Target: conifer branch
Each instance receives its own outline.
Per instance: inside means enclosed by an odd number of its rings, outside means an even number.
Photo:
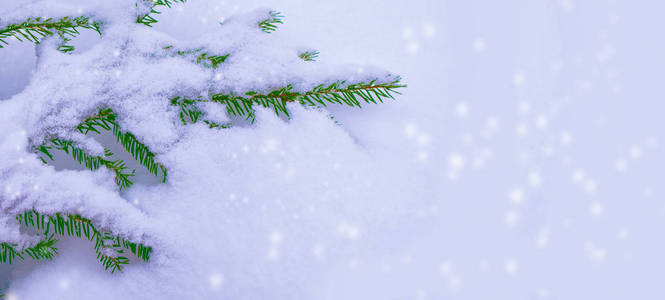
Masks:
[[[147,2],[152,2],[152,6],[149,13],[142,15],[137,16],[136,23],[143,24],[152,28],[152,24],[159,22],[151,15],[156,14],[160,14],[162,13],[156,9],[161,6],[169,8],[175,3],[185,3],[187,0],[143,0]]]
[[[271,10],[269,13],[269,18],[262,21],[258,23],[258,27],[264,32],[269,34],[273,32],[277,29],[278,25],[276,24],[283,24],[283,19],[284,17],[281,13],[277,11]]]
[[[27,227],[33,228],[43,233],[44,236],[50,236],[49,243],[43,243],[52,246],[57,240],[52,239],[54,235],[80,238],[84,238],[94,243],[94,249],[101,264],[112,273],[116,271],[122,271],[123,266],[129,264],[129,259],[123,255],[128,251],[143,261],[149,261],[152,248],[139,243],[134,243],[108,231],[103,232],[99,230],[93,225],[91,221],[78,215],[70,215],[64,216],[59,213],[54,215],[40,214],[35,209],[16,216],[16,220],[21,224]],[[112,255],[107,255],[108,252],[112,252]]]
[[[155,161],[155,155],[131,133],[122,131],[116,122],[117,115],[110,109],[100,109],[98,113],[87,118],[77,126],[77,130],[84,135],[93,132],[101,134],[101,130],[111,131],[117,141],[127,152],[153,175],[162,178],[162,182],[166,182],[167,175],[167,171],[165,167]],[[41,153],[53,162],[54,158],[50,150],[57,150],[62,151],[70,155],[80,164],[92,171],[98,170],[102,166],[114,172],[115,176],[114,180],[121,190],[131,187],[133,183],[131,180],[135,173],[135,169],[128,173],[128,168],[123,160],[111,160],[106,159],[114,154],[106,148],[104,157],[92,155],[88,153],[82,148],[75,146],[75,142],[56,138],[51,138],[36,148],[36,152]],[[43,157],[39,157],[44,164],[48,163]]]
[[[56,20],[49,18],[44,19],[40,18],[31,18],[19,24],[11,24],[0,30],[0,49],[9,44],[5,39],[13,38],[21,42],[27,41],[39,44],[44,37],[57,35],[62,39],[62,43],[58,46],[58,50],[65,53],[68,53],[74,50],[73,46],[66,44],[73,38],[81,34],[79,29],[89,29],[94,31],[101,35],[101,23],[93,21],[88,17],[81,16],[76,18],[66,17]]]
[[[396,89],[407,86],[400,84],[401,79],[398,78],[390,83],[376,83],[376,79],[367,83],[362,82],[346,85],[346,81],[340,81],[327,85],[319,85],[312,90],[296,96],[294,100],[311,105],[319,104],[326,107],[326,103],[333,104],[344,104],[361,108],[361,102],[363,101],[368,104],[377,104],[385,99],[389,98],[394,100],[394,94],[400,94]]]
[[[215,102],[225,105],[228,115],[245,118],[251,122],[255,120],[254,105],[259,105],[263,107],[273,109],[276,114],[291,117],[287,107],[287,103],[296,101],[305,106],[326,106],[330,104],[343,104],[361,108],[361,102],[377,104],[387,98],[394,99],[394,94],[399,94],[398,89],[406,86],[399,83],[402,79],[398,78],[388,83],[376,83],[376,79],[367,83],[363,82],[348,84],[344,81],[338,81],[328,85],[320,85],[307,92],[294,92],[292,85],[264,94],[253,91],[247,92],[242,96],[231,93],[221,93],[213,94],[210,100],[200,99],[190,99],[178,97],[170,99],[171,105],[180,107],[179,116],[183,124],[196,123],[200,118],[202,113],[196,104],[200,102]],[[228,128],[231,124],[218,124],[212,121],[204,120],[211,128]]]
[[[299,56],[301,59],[307,62],[310,62],[315,61],[318,57],[320,53],[321,52],[315,51],[306,51],[302,53]]]
[[[55,159],[49,150],[57,150],[62,151],[72,156],[73,159],[86,168],[92,171],[96,171],[102,166],[114,172],[115,176],[114,180],[121,190],[130,187],[133,183],[130,178],[134,176],[134,170],[130,173],[127,172],[128,169],[123,160],[109,160],[105,158],[114,155],[107,149],[105,149],[104,157],[92,155],[88,153],[82,148],[75,146],[74,142],[57,138],[51,138],[46,142],[39,146],[36,150],[46,156],[52,161]],[[42,162],[46,163],[45,159],[41,157]]]
[[[22,251],[34,260],[50,260],[54,258],[58,253],[58,249],[54,245],[59,241],[53,237],[55,235],[50,235],[46,236],[34,246],[25,249]]]
[[[0,243],[0,263],[7,264],[11,264],[17,259],[24,260],[25,255],[35,260],[51,260],[58,252],[57,248],[53,246],[58,240],[52,235],[48,236],[46,236],[35,245],[24,249],[20,251],[16,249],[17,245],[16,244]]]
[[[227,111],[231,116],[243,116],[251,120],[253,119],[253,105],[257,104],[267,108],[272,108],[277,115],[283,114],[289,118],[289,113],[286,106],[287,103],[296,101],[303,105],[312,106],[321,106],[325,107],[329,104],[342,104],[361,108],[361,102],[376,104],[387,98],[394,99],[394,94],[399,94],[398,89],[406,86],[399,83],[400,79],[398,78],[390,83],[376,83],[376,79],[367,83],[363,82],[352,84],[347,84],[346,81],[338,81],[328,85],[320,85],[309,91],[303,92],[294,92],[292,85],[264,94],[252,91],[248,92],[241,96],[230,93],[226,94],[220,93],[212,95],[211,101],[226,105]]]
[[[118,115],[108,108],[106,109],[101,109],[95,114],[85,119],[82,123],[77,126],[77,130],[83,134],[87,134],[90,132],[101,133],[101,130],[111,131],[117,141],[127,152],[153,175],[162,178],[162,182],[166,182],[167,176],[167,169],[162,164],[155,162],[155,154],[150,151],[149,148],[142,143],[131,133],[122,131],[116,121]]]

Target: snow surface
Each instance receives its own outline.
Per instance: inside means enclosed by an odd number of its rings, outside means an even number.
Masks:
[[[0,267],[0,287],[8,287],[12,299],[380,299],[661,299],[665,294],[660,286],[665,244],[659,240],[665,211],[661,198],[663,157],[662,79],[664,44],[660,39],[662,3],[632,3],[609,0],[409,1],[350,1],[319,2],[292,0],[246,1],[193,1],[163,12],[153,31],[139,26],[112,26],[136,11],[122,9],[121,1],[17,1],[57,3],[58,14],[77,9],[92,11],[107,6],[99,16],[110,21],[103,39],[86,33],[78,43],[79,54],[71,58],[43,48],[37,58],[31,45],[15,43],[0,51],[0,107],[0,241],[23,241],[10,214],[35,205],[40,211],[70,211],[80,213],[133,239],[150,243],[156,251],[150,263],[133,263],[114,276],[102,270],[89,243],[71,240],[60,242],[60,255],[53,262]],[[343,107],[329,108],[343,126],[336,126],[325,113],[293,107],[293,119],[287,123],[266,111],[259,111],[256,126],[212,131],[201,126],[175,127],[176,115],[162,101],[175,92],[198,93],[211,87],[242,90],[294,81],[301,90],[319,81],[348,77],[384,76],[388,73],[359,65],[334,67],[345,63],[380,66],[404,77],[409,86],[397,102],[356,110]],[[120,113],[122,126],[140,136],[169,168],[170,181],[166,185],[139,184],[118,195],[109,172],[62,170],[43,166],[27,149],[47,132],[65,134],[100,103],[111,106]],[[201,46],[238,53],[220,73],[208,72],[178,57],[145,55],[167,44]],[[262,6],[277,9],[286,15],[285,23],[272,35],[247,30]],[[321,50],[320,63],[301,63],[296,57],[300,49]],[[38,7],[2,0],[0,7],[38,12]],[[70,136],[95,150],[99,145],[80,136]],[[1,14],[3,23],[21,14]],[[219,111],[210,106],[209,114],[223,120]]]

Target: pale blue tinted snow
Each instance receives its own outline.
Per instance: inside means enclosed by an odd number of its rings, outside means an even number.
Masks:
[[[663,77],[665,48],[663,12],[665,5],[657,1],[546,0],[370,1],[227,1],[216,10],[211,1],[191,2],[187,5],[209,8],[198,15],[202,24],[262,5],[279,9],[288,17],[279,30],[297,36],[303,44],[321,51],[320,60],[329,63],[353,63],[377,65],[402,75],[409,86],[396,103],[361,110],[331,109],[353,138],[380,169],[374,172],[405,192],[391,195],[361,184],[350,184],[342,195],[362,194],[372,204],[388,203],[390,213],[348,200],[343,208],[371,220],[356,223],[381,224],[382,228],[365,229],[351,221],[341,221],[331,229],[342,241],[326,239],[320,244],[290,239],[297,232],[268,228],[253,238],[266,241],[266,249],[251,249],[237,261],[251,261],[261,253],[276,259],[277,265],[269,265],[255,290],[231,287],[244,268],[229,262],[227,270],[201,269],[197,273],[213,291],[231,288],[235,299],[249,299],[272,294],[274,298],[333,299],[662,299],[665,245],[661,237],[665,223],[665,185]],[[42,272],[38,267],[32,276],[50,288],[77,292],[72,271],[82,269],[94,274],[92,287],[102,286],[111,280],[92,261],[80,262],[72,257],[73,246],[69,243],[58,266]],[[14,45],[1,51],[0,98],[7,98],[28,81],[31,47]],[[179,37],[186,35],[183,19],[196,28],[197,17],[185,18],[177,10],[164,12],[157,27]],[[344,170],[344,174],[367,173],[366,166],[353,166],[360,158],[336,156],[330,165]],[[305,262],[279,261],[274,244],[302,251]],[[322,191],[303,187],[285,194],[319,196]],[[336,243],[344,244],[349,250],[325,259]],[[256,273],[248,273],[242,286],[249,286]],[[230,191],[228,197],[241,199],[240,191]],[[18,289],[29,290],[30,284],[19,281]],[[319,224],[315,219],[303,223],[314,228]],[[259,136],[270,144],[270,135]],[[317,131],[302,129],[302,135]],[[307,127],[307,121],[294,125]],[[270,218],[279,220],[276,211]]]

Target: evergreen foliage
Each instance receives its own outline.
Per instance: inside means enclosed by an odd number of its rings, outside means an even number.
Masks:
[[[277,29],[278,25],[276,24],[283,24],[283,20],[284,16],[279,12],[273,10],[269,12],[269,18],[266,19],[259,22],[258,26],[262,31],[266,33],[270,33],[274,32]]]
[[[405,87],[398,78],[391,82],[383,83],[374,80],[367,82],[355,82],[339,81],[319,85],[307,91],[296,91],[291,84],[267,92],[251,91],[240,94],[222,91],[210,92],[208,96],[194,99],[178,96],[170,98],[168,104],[177,108],[180,121],[183,125],[203,122],[210,128],[220,129],[232,127],[231,123],[220,124],[208,119],[199,104],[204,102],[224,105],[229,117],[241,117],[253,122],[255,118],[254,105],[272,109],[278,116],[291,117],[286,104],[294,102],[304,106],[324,107],[335,104],[361,108],[363,104],[377,104],[388,98],[393,99],[399,88]],[[78,215],[58,213],[49,216],[32,209],[17,216],[17,221],[24,226],[39,231],[43,238],[33,246],[21,249],[16,244],[0,243],[0,263],[10,263],[29,257],[36,260],[50,260],[59,252],[55,247],[56,237],[69,237],[84,238],[93,243],[99,262],[112,273],[120,270],[131,261],[125,254],[130,253],[144,261],[148,261],[152,248],[139,243],[135,243],[106,230],[99,230],[90,220]],[[58,20],[37,18],[30,18],[20,24],[12,24],[0,30],[0,48],[8,44],[7,39],[12,38],[37,44],[45,37],[56,35],[63,40],[57,49],[68,54],[75,49],[67,43],[80,34],[79,29],[90,29],[102,34],[101,23],[93,21],[87,16],[73,18],[67,17]],[[156,155],[134,135],[120,128],[117,114],[109,108],[100,108],[97,112],[84,119],[75,129],[83,134],[111,132],[117,141],[138,163],[163,182],[167,180],[167,168],[156,161]],[[73,141],[51,136],[34,149],[44,163],[55,160],[52,151],[63,151],[89,170],[94,171],[104,167],[114,172],[116,183],[121,190],[131,187],[135,170],[129,170],[124,161],[111,159],[112,153],[106,148],[103,155],[93,155]],[[213,69],[219,68],[232,54],[211,53],[203,48],[188,50],[179,50],[167,45],[164,50],[171,54],[191,58],[192,62]],[[186,2],[186,0],[137,0],[150,2],[150,12],[137,16],[136,22],[150,27],[157,22],[154,15],[159,14],[158,8],[170,8],[173,4]],[[259,29],[266,33],[274,32],[285,17],[276,11],[270,11],[268,18],[258,23]],[[298,55],[305,62],[314,62],[319,55],[319,51],[307,51]]]
[[[55,160],[50,150],[59,150],[71,155],[74,160],[83,165],[88,169],[92,171],[98,170],[102,165],[115,173],[115,182],[119,187],[121,189],[128,188],[134,183],[129,179],[134,176],[134,171],[128,174],[124,161],[120,160],[110,160],[106,159],[114,154],[107,149],[105,149],[104,157],[91,155],[81,148],[74,145],[74,142],[57,138],[52,138],[38,147],[37,150],[48,157],[51,161]],[[47,163],[45,159],[41,157],[42,162]]]
[[[52,245],[57,241],[53,239],[53,235],[83,238],[94,243],[94,248],[97,255],[97,259],[101,262],[105,269],[113,273],[116,271],[121,271],[124,265],[128,264],[130,260],[125,256],[127,252],[131,253],[143,261],[148,261],[152,248],[139,243],[134,243],[119,236],[115,235],[109,231],[100,231],[93,225],[91,221],[78,215],[63,215],[59,213],[52,215],[40,214],[35,209],[16,216],[16,220],[25,227],[32,228],[42,233],[45,239],[34,247],[22,250],[35,259],[43,257],[50,259],[53,255],[47,256],[58,252]]]
[[[197,102],[201,102],[203,100],[195,100],[184,98],[179,97],[175,97],[170,100],[171,105],[180,107],[179,117],[184,126],[190,123],[196,123],[199,119],[201,117],[202,113],[196,105]]]
[[[101,130],[111,131],[120,145],[136,160],[152,174],[157,177],[161,177],[163,183],[167,181],[167,170],[163,165],[155,161],[155,154],[150,151],[149,148],[142,143],[131,133],[122,131],[117,123],[117,114],[110,109],[106,108],[100,110],[95,114],[85,119],[82,123],[77,126],[77,130],[83,134],[87,134],[91,132],[101,133]]]
[[[292,85],[266,93],[261,93],[253,91],[247,92],[242,96],[231,93],[226,94],[222,93],[213,94],[210,101],[226,105],[228,115],[243,117],[253,121],[254,119],[253,105],[257,104],[264,107],[273,109],[277,115],[281,115],[290,116],[287,107],[287,103],[292,102],[297,102],[306,106],[321,106],[325,107],[329,104],[341,104],[361,108],[361,101],[376,104],[383,101],[383,99],[388,98],[394,99],[394,94],[400,94],[395,90],[405,86],[400,84],[400,79],[394,81],[389,83],[377,83],[374,81],[367,83],[362,82],[353,84],[347,84],[345,80],[326,85],[319,85],[309,91],[303,92],[295,92]]]
[[[196,123],[202,115],[202,111],[197,107],[197,103],[204,102],[213,102],[225,105],[228,115],[236,117],[243,117],[253,122],[255,118],[253,105],[259,105],[266,108],[272,108],[277,115],[291,117],[286,104],[290,102],[296,102],[305,106],[326,106],[330,104],[341,104],[361,108],[361,102],[376,104],[381,103],[387,98],[394,99],[394,94],[400,94],[396,89],[404,87],[397,78],[394,82],[384,83],[377,83],[373,81],[366,83],[362,82],[348,85],[345,80],[326,85],[320,85],[307,92],[295,92],[292,85],[265,93],[261,93],[253,91],[247,92],[243,96],[230,93],[221,93],[213,94],[210,99],[191,99],[176,97],[171,99],[171,105],[180,107],[179,116],[183,124]],[[208,125],[215,122],[205,120]],[[211,128],[220,127],[211,124]]]
[[[59,213],[54,215],[40,214],[34,210],[17,215],[16,221],[27,228],[31,228],[41,233],[43,237],[38,243],[33,246],[18,250],[16,244],[0,243],[0,263],[11,264],[17,259],[23,260],[26,256],[36,260],[50,260],[59,252],[55,245],[58,240],[54,236],[84,238],[94,243],[97,258],[106,269],[112,273],[116,271],[121,271],[124,265],[128,264],[130,260],[125,255],[129,252],[145,262],[149,260],[152,248],[139,243],[132,242],[109,231],[101,231],[95,227],[91,221],[78,215],[63,215]]]
[[[26,255],[35,260],[50,260],[56,255],[58,250],[53,245],[58,241],[53,235],[47,236],[45,235],[43,239],[33,246],[24,249],[20,251],[16,249],[18,245],[6,243],[0,243],[0,263],[6,264],[10,264],[17,259],[24,260]]]
[[[320,53],[317,51],[306,51],[302,53],[298,56],[303,60],[309,62],[315,61],[318,57]]]
[[[92,30],[101,35],[101,23],[92,21],[89,17],[83,16],[73,18],[68,16],[58,20],[50,18],[43,19],[39,17],[35,18],[31,18],[19,24],[11,24],[0,30],[0,49],[9,44],[6,39],[13,38],[19,41],[28,41],[37,44],[45,37],[56,35],[60,37],[62,41],[57,50],[67,53],[72,52],[74,47],[67,44],[71,39],[80,35],[79,29],[87,29]]]
[[[158,22],[153,15],[160,14],[162,13],[156,9],[160,7],[165,7],[170,8],[175,3],[185,3],[187,0],[143,0],[143,1],[153,3],[149,13],[137,16],[136,22],[151,27],[153,26],[151,25]]]
[[[167,176],[167,170],[163,165],[155,161],[155,154],[150,151],[148,147],[143,144],[132,134],[121,130],[116,121],[117,115],[110,109],[100,109],[97,113],[87,118],[75,128],[82,134],[88,134],[92,132],[99,134],[104,130],[112,132],[117,141],[126,151],[152,174],[162,179],[162,182],[166,182]],[[98,170],[102,166],[107,168],[115,173],[115,182],[121,190],[131,187],[133,183],[131,179],[135,175],[135,170],[130,171],[123,160],[112,160],[108,159],[114,154],[109,150],[105,148],[104,156],[91,155],[71,141],[58,138],[50,138],[36,148],[36,152],[43,154],[47,158],[53,162],[54,157],[51,151],[56,150],[62,151],[72,156],[73,159],[86,168],[92,171]],[[48,163],[44,157],[40,157],[43,163]]]

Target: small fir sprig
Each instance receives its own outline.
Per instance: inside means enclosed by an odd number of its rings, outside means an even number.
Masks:
[[[377,83],[375,79],[367,83],[363,82],[348,84],[344,81],[339,81],[326,85],[319,85],[309,91],[301,92],[294,92],[292,85],[266,93],[251,91],[247,92],[242,95],[237,95],[233,93],[214,93],[209,100],[200,98],[196,99],[190,99],[182,97],[175,97],[170,100],[170,105],[180,107],[179,116],[183,125],[197,122],[203,114],[197,105],[202,102],[213,102],[225,105],[228,115],[235,117],[243,117],[252,122],[255,118],[254,109],[255,105],[273,109],[278,116],[291,117],[286,104],[292,102],[297,102],[302,105],[324,107],[330,104],[341,104],[361,108],[361,102],[375,104],[382,103],[385,98],[394,99],[394,94],[400,94],[396,89],[404,87],[399,77],[389,83]],[[212,128],[228,128],[231,124],[217,124],[211,121],[204,120]]]
[[[230,56],[230,54],[222,55],[211,55],[207,53],[201,53],[196,59],[196,63],[199,64],[203,65],[208,68],[216,69],[220,64],[224,63],[229,56]]]
[[[341,104],[361,108],[361,102],[376,104],[382,102],[387,98],[394,99],[394,94],[400,94],[395,90],[406,86],[400,83],[400,79],[398,78],[393,81],[388,83],[376,83],[376,79],[366,83],[362,82],[347,85],[346,81],[339,81],[326,85],[319,85],[309,91],[303,92],[294,92],[292,85],[266,93],[260,93],[252,91],[247,92],[243,95],[236,95],[232,93],[220,93],[212,95],[211,101],[226,105],[228,115],[244,117],[253,120],[253,106],[256,104],[268,108],[272,108],[277,115],[281,115],[290,116],[286,104],[289,102],[297,102],[306,106],[321,106],[325,107],[329,104]]]
[[[269,12],[269,18],[265,19],[258,23],[258,27],[264,32],[269,34],[273,32],[277,29],[278,25],[276,24],[283,24],[283,19],[284,17],[280,12],[272,10],[270,11]]]
[[[203,101],[199,99],[197,100],[189,99],[181,97],[175,97],[170,100],[170,104],[173,106],[179,106],[180,110],[178,115],[183,125],[187,125],[189,123],[193,124],[197,122],[203,113],[197,106],[197,102]]]
[[[114,154],[107,149],[105,149],[104,157],[92,155],[88,153],[83,149],[75,145],[74,141],[65,140],[58,138],[51,138],[36,148],[37,152],[43,154],[52,161],[55,160],[50,150],[57,150],[62,151],[72,156],[73,159],[86,168],[92,171],[96,171],[103,166],[115,173],[114,181],[118,185],[120,189],[130,188],[133,183],[130,178],[134,176],[135,171],[129,172],[123,160],[111,160],[106,159]],[[39,158],[43,161],[41,162],[48,163],[43,157]]]
[[[159,21],[152,15],[160,14],[162,13],[156,9],[160,7],[165,7],[170,8],[176,3],[184,3],[188,0],[143,0],[152,3],[152,5],[149,13],[137,16],[136,22],[147,26],[152,27],[153,24]]]
[[[17,250],[18,244],[0,243],[0,263],[5,264],[10,264],[17,259],[24,260],[26,256],[31,258],[34,260],[52,260],[58,252],[57,248],[54,245],[58,240],[54,238],[54,235],[45,236],[45,237],[32,247],[28,247],[21,250]]]
[[[19,24],[11,24],[0,30],[0,48],[9,45],[8,39],[13,38],[21,42],[26,41],[39,44],[43,38],[50,36],[56,35],[60,37],[62,41],[58,48],[59,51],[66,53],[72,52],[75,48],[67,43],[73,38],[81,34],[79,29],[87,29],[92,30],[101,35],[101,23],[93,21],[88,17],[84,16],[74,18],[70,17],[65,17],[58,20],[51,18],[31,18]]]
[[[166,182],[167,176],[167,169],[162,164],[155,162],[155,155],[131,133],[122,131],[116,122],[117,116],[112,110],[108,109],[101,109],[95,114],[88,117],[75,128],[81,133],[86,135],[92,132],[99,134],[104,130],[112,132],[117,141],[127,152],[153,175],[162,178],[162,182]],[[108,159],[114,154],[106,148],[103,156],[91,155],[72,141],[56,138],[50,138],[36,148],[35,151],[42,154],[52,162],[54,157],[51,151],[56,150],[62,151],[72,156],[73,159],[86,168],[92,171],[98,170],[102,166],[114,172],[115,176],[114,180],[121,190],[131,187],[134,182],[130,179],[135,175],[135,170],[130,171],[123,160],[114,160]],[[43,163],[47,163],[46,158],[39,156]]]
[[[86,134],[93,132],[100,134],[101,130],[110,131],[115,137],[117,142],[136,160],[152,174],[157,177],[161,177],[163,183],[167,181],[167,171],[166,167],[155,160],[155,154],[149,150],[147,146],[142,143],[131,133],[122,131],[117,123],[117,114],[108,108],[104,109],[100,109],[97,113],[90,116],[77,126],[77,130],[82,134]]]
[[[95,227],[90,220],[78,215],[63,215],[57,212],[55,215],[41,214],[35,210],[30,210],[16,216],[16,220],[25,227],[32,228],[42,233],[44,237],[49,237],[43,244],[56,250],[49,253],[56,254],[57,250],[53,246],[57,240],[53,239],[53,236],[84,238],[94,243],[94,247],[98,259],[105,269],[113,273],[116,271],[122,271],[123,266],[128,264],[130,260],[125,256],[127,252],[133,254],[140,259],[144,261],[148,261],[153,248],[139,243],[132,242],[109,231],[101,231]],[[41,253],[38,257],[45,257],[46,254]]]
[[[318,57],[320,53],[319,51],[306,51],[302,53],[299,56],[301,59],[307,62],[311,62],[316,60]]]

